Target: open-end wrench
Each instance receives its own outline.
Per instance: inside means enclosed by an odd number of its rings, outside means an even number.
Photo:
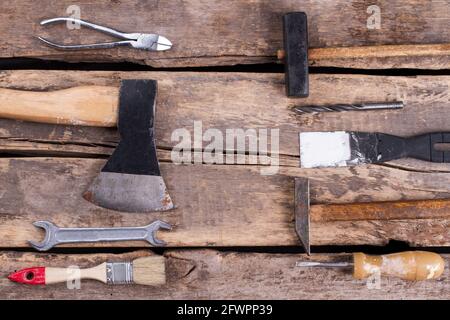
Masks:
[[[37,221],[33,223],[33,225],[44,229],[46,233],[44,240],[41,242],[29,241],[31,246],[40,251],[46,251],[59,244],[71,243],[101,242],[143,240],[148,242],[154,246],[165,246],[165,242],[156,238],[156,232],[160,229],[171,230],[172,226],[164,221],[157,220],[152,223],[143,227],[125,227],[103,228],[60,228],[48,221]]]

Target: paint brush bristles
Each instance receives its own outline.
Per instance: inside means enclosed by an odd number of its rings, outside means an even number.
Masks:
[[[162,256],[149,256],[136,259],[133,262],[133,279],[135,284],[155,286],[165,284],[166,280],[165,271],[165,258]]]

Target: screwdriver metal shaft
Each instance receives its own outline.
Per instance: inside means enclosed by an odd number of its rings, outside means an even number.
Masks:
[[[347,262],[326,262],[306,261],[298,261],[300,262],[296,262],[296,267],[311,267],[330,268],[342,268],[353,267],[353,263]]]
[[[319,105],[312,105],[298,106],[294,107],[294,111],[299,114],[312,114],[322,112],[331,112],[354,111],[376,110],[395,109],[400,109],[404,107],[403,102],[394,101],[396,102],[367,103],[355,104],[338,104],[318,106]]]

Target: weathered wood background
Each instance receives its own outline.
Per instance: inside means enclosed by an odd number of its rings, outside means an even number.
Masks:
[[[446,270],[442,278],[436,281],[407,282],[391,278],[382,278],[379,288],[368,286],[364,280],[354,280],[349,270],[327,269],[320,272],[315,269],[301,269],[295,266],[297,261],[307,260],[307,256],[290,254],[222,253],[212,250],[170,250],[165,253],[167,281],[166,286],[152,287],[135,285],[131,286],[108,286],[92,281],[82,281],[80,290],[68,290],[65,283],[46,287],[19,286],[4,278],[11,270],[38,265],[52,264],[58,266],[76,265],[80,267],[86,267],[98,264],[104,261],[118,261],[132,259],[149,253],[142,251],[119,255],[105,254],[83,254],[73,255],[0,252],[0,297],[11,299],[17,299],[37,297],[51,299],[121,299],[129,297],[136,299],[345,299],[442,299],[448,298],[449,278],[448,268],[450,259],[448,255],[445,256]],[[315,255],[314,259],[322,261],[335,261],[343,258],[338,255]]]
[[[449,130],[450,76],[449,39],[450,11],[446,1],[320,1],[193,1],[78,1],[83,19],[126,31],[158,32],[166,36],[176,45],[166,53],[151,53],[123,48],[110,50],[63,52],[44,47],[34,36],[39,35],[58,41],[85,43],[103,41],[109,37],[87,30],[67,30],[62,26],[39,27],[40,19],[65,15],[70,1],[19,1],[0,4],[0,58],[27,57],[69,61],[117,62],[126,61],[158,67],[210,66],[275,62],[277,49],[282,48],[281,16],[288,11],[306,11],[309,17],[310,65],[366,69],[408,68],[437,70],[417,76],[351,74],[310,74],[310,96],[306,99],[290,99],[285,96],[284,75],[280,73],[211,72],[198,70],[164,72],[0,70],[0,88],[45,92],[84,85],[119,86],[120,79],[145,78],[158,80],[156,139],[162,173],[177,208],[170,212],[146,214],[121,213],[96,207],[81,197],[117,144],[119,138],[116,129],[41,124],[0,119],[0,249],[0,298],[23,298],[32,292],[36,298],[118,298],[197,299],[217,298],[332,299],[450,298],[448,267],[441,279],[432,282],[408,283],[393,279],[385,279],[380,290],[369,290],[364,281],[356,281],[343,270],[297,270],[294,261],[308,258],[300,254],[241,253],[238,247],[300,246],[293,224],[293,177],[310,177],[313,203],[319,205],[377,201],[442,199],[450,197],[450,166],[407,159],[376,165],[331,169],[299,169],[299,131],[355,130],[376,131],[406,136],[428,132]],[[168,242],[167,258],[168,284],[164,288],[126,287],[109,287],[93,282],[83,283],[83,290],[67,290],[64,284],[46,288],[33,288],[16,285],[4,278],[10,271],[37,264],[63,266],[74,264],[90,266],[110,258],[117,260],[146,254],[142,251],[113,256],[102,253],[102,247],[129,249],[146,247],[145,242],[96,244],[98,254],[81,255],[18,253],[29,248],[27,240],[39,240],[44,234],[31,223],[41,219],[50,220],[62,227],[79,226],[120,226],[145,225],[157,218],[165,219],[176,227],[170,232],[161,232],[158,236]],[[340,215],[324,212],[312,217],[311,242],[314,246],[386,245],[392,239],[417,247],[449,248],[450,243],[449,212],[424,211],[416,216]],[[204,129],[279,129],[279,149],[271,154],[279,159],[279,166],[274,175],[261,175],[261,169],[267,169],[260,154],[257,164],[173,164],[171,156],[173,131],[182,127],[193,135],[194,121],[201,121]],[[399,111],[354,112],[296,116],[291,110],[296,105],[403,100],[406,109]],[[347,56],[338,50],[334,54],[329,47],[404,45],[431,49],[417,55],[391,56],[387,48],[381,56],[374,57],[364,48],[360,56]],[[382,13],[381,30],[367,30],[367,8],[370,4],[378,4]],[[185,249],[181,247],[228,247],[227,252]],[[206,143],[200,147],[192,147],[193,159],[201,155]],[[317,255],[317,259],[338,259],[333,255]],[[245,151],[234,146],[233,152],[243,155]],[[92,244],[70,246],[72,251]],[[123,12],[134,12],[132,20]]]
[[[326,54],[318,48],[382,45],[404,45],[447,44],[450,38],[450,13],[447,1],[431,0],[397,0],[393,1],[337,0],[305,0],[301,1],[289,0],[270,1],[266,0],[222,0],[216,1],[202,0],[142,1],[138,0],[116,1],[102,0],[98,1],[82,0],[76,2],[82,19],[128,32],[158,33],[168,37],[174,44],[173,49],[167,52],[153,53],[123,48],[107,50],[63,52],[46,47],[35,36],[42,36],[56,41],[75,44],[101,42],[110,39],[106,36],[91,30],[67,30],[64,25],[41,27],[38,22],[45,19],[68,15],[67,8],[74,4],[72,0],[48,1],[19,0],[11,2],[3,1],[0,13],[0,32],[2,39],[0,46],[0,57],[32,57],[76,61],[129,61],[158,67],[226,65],[275,62],[277,49],[282,49],[282,17],[286,12],[305,11],[308,16],[309,39],[312,65],[369,68],[409,67],[416,68],[448,68],[450,46],[443,46],[433,53],[428,52],[415,57],[387,54],[377,58],[344,57]],[[381,12],[381,29],[367,29],[367,7],[377,4]],[[365,51],[362,56],[371,55]]]

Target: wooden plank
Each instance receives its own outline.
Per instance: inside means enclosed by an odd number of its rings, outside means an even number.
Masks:
[[[368,286],[366,280],[354,280],[348,270],[336,269],[301,269],[294,267],[297,261],[309,259],[305,256],[297,254],[265,254],[221,252],[210,250],[178,250],[165,253],[166,259],[167,285],[160,287],[154,287],[134,285],[130,286],[109,286],[93,281],[82,281],[80,290],[68,290],[66,284],[61,284],[38,288],[12,283],[5,277],[11,272],[21,268],[39,265],[49,265],[62,267],[73,265],[84,267],[92,266],[110,259],[116,261],[132,259],[149,253],[142,251],[118,255],[106,254],[84,254],[80,255],[44,254],[9,252],[0,252],[0,298],[5,299],[127,299],[131,296],[135,299],[389,299],[449,299],[449,255],[443,255],[446,262],[446,269],[440,279],[433,281],[408,282],[392,278],[381,278],[380,287]],[[314,255],[315,260],[334,261],[344,258],[339,255]]]
[[[450,198],[450,173],[423,173],[379,166],[366,166],[328,170],[307,170],[287,166],[279,168],[278,174],[266,176],[260,174],[262,166],[248,165],[178,165],[162,162],[161,169],[169,191],[177,209],[168,212],[144,214],[121,213],[100,208],[84,200],[81,196],[104,164],[106,160],[61,158],[1,158],[0,163],[0,196],[0,234],[2,247],[28,247],[27,240],[40,240],[43,236],[43,232],[32,226],[32,222],[38,220],[49,220],[62,227],[128,226],[145,225],[156,219],[162,219],[174,224],[174,231],[160,233],[159,237],[167,241],[170,246],[277,246],[300,245],[294,230],[293,215],[293,177],[302,176],[311,178],[312,198],[313,203],[369,201],[382,201],[404,199]],[[314,219],[311,228],[311,245],[355,245],[360,244],[383,245],[391,239],[407,242],[414,246],[450,246],[449,217],[439,209],[434,217],[433,212],[426,213],[420,218],[402,216],[400,220],[375,216],[357,220],[351,216],[346,218],[341,216]],[[103,243],[99,246],[148,246],[140,242]],[[81,248],[92,245],[81,243]]]
[[[284,97],[282,74],[209,73],[101,72],[32,71],[7,71],[0,73],[0,87],[24,90],[55,90],[84,84],[117,86],[121,78],[153,78],[159,80],[159,91],[156,130],[159,156],[162,162],[171,162],[170,151],[175,144],[171,139],[172,131],[184,127],[192,134],[193,120],[203,120],[203,128],[217,128],[223,133],[228,128],[280,128],[280,169],[275,176],[260,176],[262,166],[248,165],[210,165],[178,166],[166,163],[162,167],[170,190],[178,209],[170,213],[143,215],[130,215],[99,209],[79,197],[103,165],[104,160],[40,158],[2,160],[3,192],[1,207],[5,247],[24,247],[28,239],[40,237],[30,222],[40,219],[51,219],[62,226],[121,225],[145,224],[158,217],[165,217],[177,226],[176,231],[160,235],[173,246],[205,245],[232,246],[297,245],[298,241],[293,230],[292,176],[307,176],[312,177],[312,200],[317,203],[337,203],[444,198],[449,196],[449,165],[409,160],[391,162],[386,165],[317,170],[298,169],[298,132],[309,130],[356,130],[379,131],[402,135],[412,135],[424,132],[446,130],[444,114],[450,99],[448,93],[450,77],[382,77],[335,75],[314,75],[312,83],[318,88],[307,100],[292,100]],[[1,120],[0,142],[3,152],[13,154],[89,157],[108,157],[118,140],[116,129],[47,125]],[[448,245],[448,219],[441,215],[413,221],[409,219],[396,220],[368,219],[362,220],[330,218],[312,225],[312,244],[384,244],[390,239],[406,241],[414,245]],[[357,113],[321,114],[317,116],[296,117],[290,110],[293,105],[303,103],[325,103],[384,100],[387,96],[389,100],[405,100],[406,108],[401,111],[385,111],[373,113]],[[11,235],[11,229],[21,231]],[[249,236],[248,230],[257,230]]]
[[[75,43],[91,43],[108,40],[107,36],[84,30],[67,30],[64,25],[40,27],[39,22],[43,19],[67,15],[67,8],[74,3],[68,0],[55,2],[50,0],[42,1],[20,0],[13,2],[5,2],[1,4],[0,17],[3,40],[0,46],[0,57],[35,57],[71,61],[130,61],[158,67],[226,65],[274,62],[277,50],[283,48],[281,16],[290,11],[305,11],[308,15],[309,39],[311,48],[341,47],[379,45],[419,45],[448,43],[450,18],[448,4],[444,1],[398,0],[392,1],[382,0],[372,4],[362,0],[315,1],[309,0],[300,2],[289,0],[271,1],[259,0],[251,1],[231,0],[210,1],[206,0],[170,1],[141,1],[135,0],[120,2],[79,0],[76,5],[80,8],[81,18],[128,32],[147,32],[163,34],[175,44],[168,52],[148,52],[123,48],[104,50],[63,52],[46,47],[34,37],[39,35],[58,42]],[[420,56],[410,57],[387,54],[380,58],[337,57],[322,59],[320,52],[311,51],[311,64],[317,66],[331,66],[365,68],[448,68],[450,62],[447,49],[437,55],[427,52]],[[367,24],[372,13],[368,13],[368,7],[375,4],[379,6],[381,18],[379,29],[368,29]],[[126,12],[134,15],[131,20]],[[19,25],[21,32],[16,32]]]
[[[159,87],[156,117],[156,135],[158,147],[169,150],[176,145],[179,140],[172,141],[172,134],[176,129],[185,128],[193,138],[194,121],[202,121],[203,132],[211,128],[218,129],[225,136],[227,129],[240,128],[244,130],[251,129],[279,129],[279,154],[299,156],[298,133],[302,131],[321,131],[344,130],[382,132],[404,136],[409,136],[432,131],[448,131],[447,119],[441,115],[447,114],[447,107],[450,103],[450,76],[389,77],[360,75],[338,75],[320,74],[311,76],[311,95],[306,99],[290,99],[285,96],[284,79],[282,74],[170,72],[115,72],[33,71],[6,71],[0,72],[0,87],[23,90],[48,91],[83,85],[96,85],[119,86],[119,80],[128,78],[150,78],[158,80]],[[0,119],[0,138],[8,138],[33,139],[34,141],[74,143],[109,146],[118,139],[116,130],[110,129],[29,124]],[[297,105],[344,103],[402,100],[406,106],[403,110],[391,110],[372,112],[327,113],[297,116],[290,109]],[[420,170],[446,170],[447,166],[436,164],[420,163]],[[235,146],[234,150],[245,152]],[[411,167],[411,161],[406,165]],[[268,143],[270,151],[270,138]]]

